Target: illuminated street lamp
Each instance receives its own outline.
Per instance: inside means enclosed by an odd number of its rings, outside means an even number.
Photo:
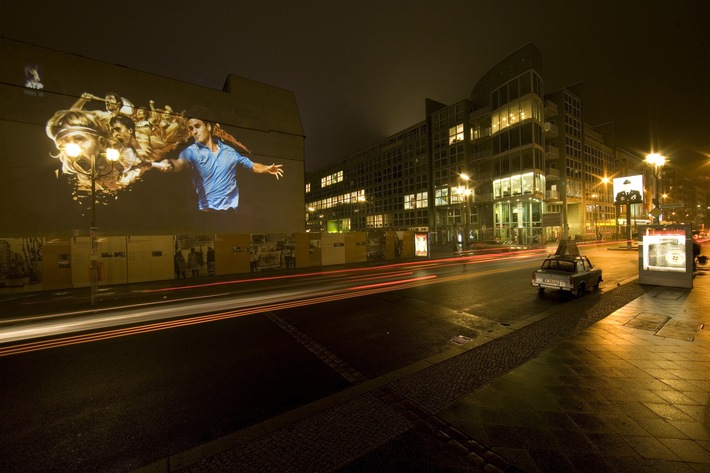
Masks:
[[[606,202],[608,202],[608,185],[611,181],[609,177],[603,177],[600,182],[604,187],[604,193],[600,194],[596,191],[593,195],[594,203],[595,209],[594,207],[595,234],[595,238],[599,236],[599,232],[598,228],[599,222],[599,200],[601,200],[602,205]],[[595,187],[598,189],[599,184]],[[599,199],[600,195],[602,197],[603,198]]]
[[[309,232],[311,231],[314,225],[312,221],[313,219],[313,215],[316,209],[314,207],[310,206],[306,206],[306,212],[305,216],[306,224],[306,231]]]
[[[653,216],[655,224],[659,224],[660,220],[659,218],[661,213],[660,210],[659,191],[660,175],[660,171],[666,162],[666,157],[657,153],[652,153],[646,156],[645,161],[648,165],[652,167],[655,181],[654,196],[653,202],[655,206],[654,210],[656,211]]]
[[[364,212],[362,212],[361,220],[363,223],[363,229],[367,230],[368,226],[368,219],[375,219],[371,215],[372,208],[369,207],[370,203],[364,195],[358,195],[356,199],[357,203],[361,204],[360,209],[364,208]],[[373,225],[374,227],[374,222]]]
[[[459,195],[459,199],[462,202],[464,210],[464,228],[463,248],[464,252],[468,247],[469,225],[470,212],[469,205],[469,197],[472,192],[468,185],[470,178],[466,173],[460,174],[460,179],[464,181],[465,184],[457,188],[457,192]]]
[[[115,162],[119,160],[120,154],[118,150],[111,148],[106,149],[105,157],[111,165],[109,170],[104,173],[99,173],[96,164],[96,155],[92,154],[90,158],[91,167],[89,172],[80,171],[77,166],[76,170],[90,177],[91,185],[91,212],[90,235],[90,257],[91,265],[90,269],[91,287],[91,305],[95,304],[98,280],[98,229],[96,225],[96,179],[110,174],[113,170]],[[69,143],[64,147],[64,151],[69,157],[76,158],[82,154],[82,149],[77,143]]]

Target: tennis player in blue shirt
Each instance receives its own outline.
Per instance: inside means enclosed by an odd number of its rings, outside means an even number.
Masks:
[[[190,115],[187,122],[189,131],[195,142],[180,153],[178,159],[167,159],[152,164],[163,172],[180,172],[187,169],[192,169],[192,179],[198,199],[198,209],[205,212],[229,210],[236,211],[239,203],[239,191],[236,179],[236,170],[239,165],[258,174],[272,174],[278,179],[283,176],[282,165],[273,164],[267,165],[254,162],[239,153],[232,147],[224,143],[225,140],[248,152],[248,149],[218,125]]]

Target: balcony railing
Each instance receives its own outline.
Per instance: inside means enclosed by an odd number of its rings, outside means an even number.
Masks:
[[[555,190],[547,190],[545,193],[545,199],[548,200],[555,201],[559,201],[560,199],[560,192]]]
[[[550,100],[546,100],[545,103],[545,116],[546,118],[550,117],[555,116],[558,114],[558,105],[554,102]]]
[[[545,159],[548,160],[555,160],[559,158],[559,150],[556,146],[550,145],[546,145],[545,148]]]
[[[559,127],[555,124],[548,122],[544,123],[545,138],[554,138],[558,136],[559,134]]]

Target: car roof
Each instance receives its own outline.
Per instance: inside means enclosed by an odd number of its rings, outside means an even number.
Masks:
[[[575,261],[584,257],[580,255],[579,256],[569,255],[550,255],[545,259],[553,259],[560,260]]]

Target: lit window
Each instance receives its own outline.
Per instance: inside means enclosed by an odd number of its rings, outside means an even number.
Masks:
[[[448,205],[449,203],[448,198],[449,194],[449,190],[450,189],[447,188],[443,189],[437,189],[435,192],[435,206],[441,206]]]
[[[534,104],[532,98],[528,97],[510,103],[508,106],[501,108],[498,112],[491,114],[492,126],[492,134],[524,120],[532,118],[532,108]]]
[[[339,171],[335,173],[321,178],[321,187],[326,187],[333,184],[344,181],[343,180],[343,171]]]
[[[462,123],[453,127],[449,128],[449,144],[457,143],[458,142],[463,141],[464,137],[464,128]]]
[[[367,216],[366,221],[366,226],[369,228],[383,228],[384,226],[384,219],[383,215],[379,214],[381,215],[371,215]]]
[[[415,196],[416,195],[413,194],[409,195],[405,195],[404,198],[404,208],[405,210],[409,209],[413,209],[416,208],[416,203]]]

